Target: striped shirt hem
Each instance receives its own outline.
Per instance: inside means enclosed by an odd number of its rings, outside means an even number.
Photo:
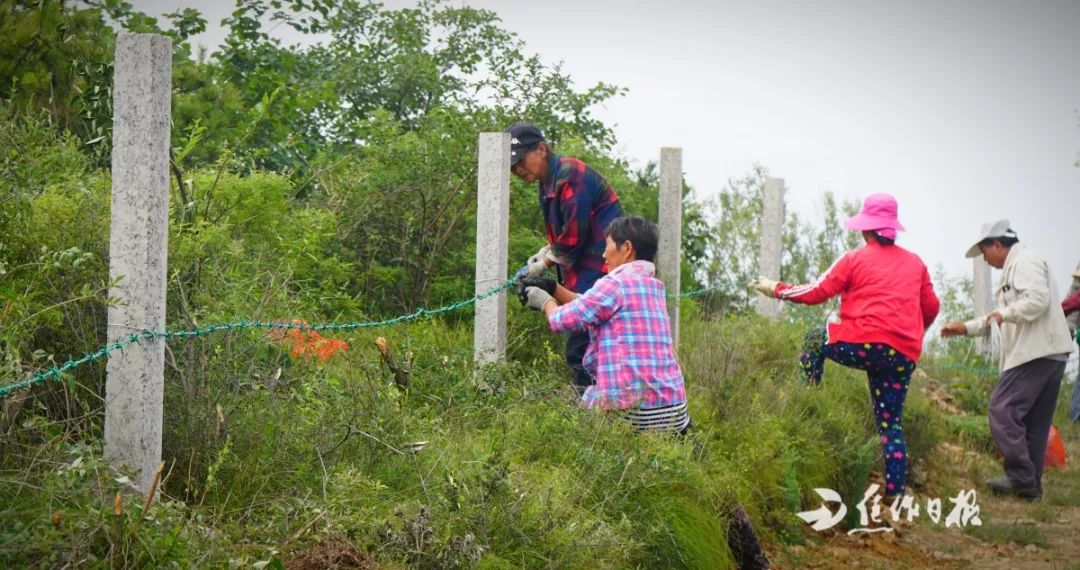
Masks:
[[[632,408],[625,411],[623,417],[630,422],[634,430],[640,432],[650,431],[671,432],[683,432],[690,424],[690,419],[687,408],[686,402],[674,405],[648,408]]]

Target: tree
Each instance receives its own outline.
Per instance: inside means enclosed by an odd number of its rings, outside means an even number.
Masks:
[[[170,36],[174,43],[174,69],[190,62],[190,36],[204,31],[206,22],[197,11],[189,8],[165,16],[172,24],[166,28],[159,27],[157,20],[133,9],[130,3],[117,0],[89,0],[79,3],[56,0],[2,0],[0,4],[0,99],[6,102],[11,115],[36,115],[40,109],[47,109],[49,120],[58,133],[71,133],[84,143],[94,166],[109,165],[111,149],[113,64],[115,45],[115,32],[111,25],[135,32],[153,32]]]
[[[76,10],[59,1],[3,0],[0,4],[0,97],[5,103],[9,116],[38,114],[40,110],[45,110],[49,121],[60,133],[71,132],[89,146],[106,142],[111,125],[112,35],[99,10]]]
[[[716,290],[708,299],[713,308],[748,309],[752,298],[745,290],[745,285],[757,275],[757,262],[760,243],[760,224],[762,215],[764,184],[769,172],[764,167],[755,165],[749,174],[741,178],[731,179],[708,206],[713,222],[713,234],[706,247],[707,264],[703,270],[702,280],[705,285]]]
[[[822,203],[824,209],[822,229],[816,234],[813,241],[812,260],[817,274],[823,273],[845,252],[855,249],[861,245],[861,238],[859,233],[846,230],[840,223],[841,209],[845,218],[857,214],[859,203],[848,201],[838,205],[832,192],[824,192]]]
[[[703,246],[699,255],[696,274],[703,285],[714,290],[705,298],[711,312],[751,310],[754,295],[745,288],[757,275],[764,187],[769,171],[761,165],[755,165],[747,175],[730,180],[713,200],[701,206],[704,213],[700,221],[705,231],[695,232],[695,240],[700,239]],[[858,203],[846,202],[838,206],[832,193],[825,193],[822,203],[824,214],[820,227],[804,220],[795,213],[786,213],[781,239],[782,251],[781,281],[797,283],[807,282],[825,270],[843,253],[861,244],[858,234],[844,230],[840,223],[840,208],[848,216],[857,211]]]
[[[474,125],[494,124],[501,128],[513,120],[528,119],[544,126],[552,140],[579,136],[597,148],[611,148],[612,131],[591,116],[590,107],[623,91],[602,83],[579,93],[565,73],[523,53],[523,45],[514,34],[503,29],[495,12],[451,5],[443,0],[423,0],[414,8],[386,9],[380,4],[351,0],[328,2],[321,0],[238,0],[236,10],[225,22],[231,31],[222,48],[213,54],[223,80],[241,88],[240,97],[249,108],[271,92],[278,92],[272,120],[262,125],[247,146],[255,167],[308,177],[312,161],[320,154],[341,154],[364,148],[372,142],[364,137],[375,112],[383,111],[406,132],[422,127],[426,115],[447,108],[475,118]],[[284,24],[303,34],[329,38],[305,48],[284,46],[264,28],[263,18],[273,25]]]

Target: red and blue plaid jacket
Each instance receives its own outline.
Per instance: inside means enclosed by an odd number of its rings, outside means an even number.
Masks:
[[[674,355],[670,324],[667,313],[664,283],[655,278],[655,265],[646,261],[635,261],[617,267],[608,275],[598,280],[594,286],[571,302],[556,309],[548,318],[551,329],[555,332],[589,330],[590,342],[582,364],[597,382],[582,395],[583,406],[605,409],[651,408],[674,405],[686,402],[684,379]]]
[[[539,196],[548,242],[552,247],[552,252],[559,260],[563,287],[578,293],[586,291],[605,273],[603,255],[605,244],[604,232],[610,222],[623,215],[619,197],[600,174],[580,160],[549,153],[549,185],[539,184]]]

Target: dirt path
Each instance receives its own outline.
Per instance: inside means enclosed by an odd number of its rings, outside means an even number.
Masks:
[[[986,478],[1000,475],[1000,466],[996,458],[988,454],[969,451],[954,443],[942,443],[928,463],[934,466],[923,489],[917,489],[915,495],[922,506],[929,497],[941,497],[943,504],[942,521],[935,525],[923,512],[911,526],[901,528],[899,533],[862,534],[851,536],[842,531],[824,531],[805,546],[786,546],[768,552],[778,569],[808,568],[827,569],[852,568],[875,569],[967,568],[1012,570],[1031,569],[1080,569],[1080,426],[1059,424],[1073,466],[1048,471],[1044,477],[1045,497],[1035,503],[993,496],[980,483]],[[944,517],[951,505],[948,498],[965,489],[976,489],[982,526],[944,528]],[[849,510],[855,507],[848,501]],[[950,404],[942,401],[943,408]]]

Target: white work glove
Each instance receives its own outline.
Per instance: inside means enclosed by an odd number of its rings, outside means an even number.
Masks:
[[[525,277],[540,277],[547,271],[548,265],[545,261],[549,254],[551,248],[550,245],[545,245],[535,254],[528,258],[525,271]]]
[[[770,298],[775,298],[776,294],[776,288],[779,283],[776,281],[759,276],[754,282],[749,285],[749,288],[753,289]]]
[[[526,288],[527,305],[533,310],[542,311],[545,304],[549,301],[553,300],[553,297],[545,290],[539,287],[530,286]]]

